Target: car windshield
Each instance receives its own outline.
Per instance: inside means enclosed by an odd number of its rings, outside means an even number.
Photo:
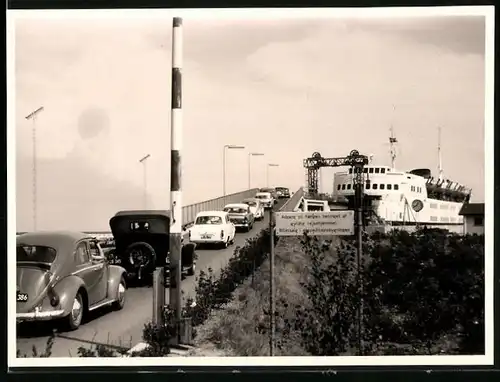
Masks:
[[[246,209],[242,207],[236,207],[232,206],[234,207],[225,207],[224,210],[225,211],[229,213],[233,213],[242,214],[247,212],[247,209]]]
[[[244,202],[249,206],[251,207],[255,207],[257,206],[257,202],[253,201],[246,201],[248,202]]]
[[[275,191],[269,188],[265,188],[260,190],[262,191],[260,192],[270,192]]]
[[[199,216],[196,220],[195,224],[200,225],[213,225],[222,224],[222,218],[219,216]]]
[[[261,199],[267,199],[269,196],[265,194],[260,194],[262,195],[256,195],[256,198]]]
[[[56,250],[52,248],[43,246],[19,245],[17,247],[17,262],[32,262],[47,263],[49,264],[53,263],[56,257]]]

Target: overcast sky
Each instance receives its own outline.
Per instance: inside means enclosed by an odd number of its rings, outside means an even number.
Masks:
[[[278,163],[280,168],[270,168],[270,183],[296,189],[305,182],[302,160],[318,150],[325,157],[345,156],[354,148],[373,156],[378,163],[389,164],[388,135],[392,123],[399,142],[397,167],[406,170],[425,167],[437,172],[437,128],[441,125],[444,176],[473,187],[473,200],[484,201],[484,19],[480,17],[438,17],[415,19],[247,20],[184,20],[183,114],[183,194],[185,205],[222,195],[222,149],[225,144],[245,145],[247,150],[227,152],[227,193],[248,188],[247,156],[249,151],[266,153],[253,159],[252,187],[266,186],[266,163]],[[106,230],[110,216],[120,209],[142,208],[143,175],[139,159],[149,152],[148,166],[149,208],[167,209],[169,197],[171,36],[171,19],[146,21],[142,19],[46,20],[40,19],[17,20],[15,30],[16,56],[17,230],[29,230],[32,226],[32,156],[31,123],[23,117],[42,104],[45,108],[37,120],[38,172],[38,229]],[[321,190],[332,193],[332,170],[323,170]]]

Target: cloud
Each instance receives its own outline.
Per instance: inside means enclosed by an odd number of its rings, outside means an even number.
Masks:
[[[370,21],[354,22],[350,24],[353,29],[363,29],[369,31],[381,32],[386,34],[395,35],[408,40],[433,45],[439,48],[460,54],[473,54],[484,56],[485,52],[485,17],[481,16],[457,16],[449,17],[437,16],[422,18],[418,17],[414,18],[389,19],[381,19]]]

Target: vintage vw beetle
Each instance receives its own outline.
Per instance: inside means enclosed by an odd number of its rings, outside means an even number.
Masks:
[[[117,263],[126,269],[128,279],[141,280],[150,276],[156,267],[165,267],[168,274],[170,234],[170,212],[165,210],[130,210],[117,212],[110,220],[110,227],[115,241],[116,249],[112,255]],[[194,275],[196,264],[195,243],[182,243],[182,275]]]
[[[126,285],[124,276],[125,271],[122,267],[109,264],[104,257],[97,239],[80,232],[55,231],[53,232],[38,232],[21,234],[17,238],[17,263],[16,318],[17,322],[62,319],[67,329],[73,330],[78,328],[87,312],[112,304],[119,311],[124,306]]]

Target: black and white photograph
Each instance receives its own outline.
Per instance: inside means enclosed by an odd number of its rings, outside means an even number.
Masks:
[[[9,366],[79,366],[202,365],[234,366],[493,365],[493,68],[494,8],[490,6],[413,8],[193,9],[7,11],[8,141],[8,326]]]

